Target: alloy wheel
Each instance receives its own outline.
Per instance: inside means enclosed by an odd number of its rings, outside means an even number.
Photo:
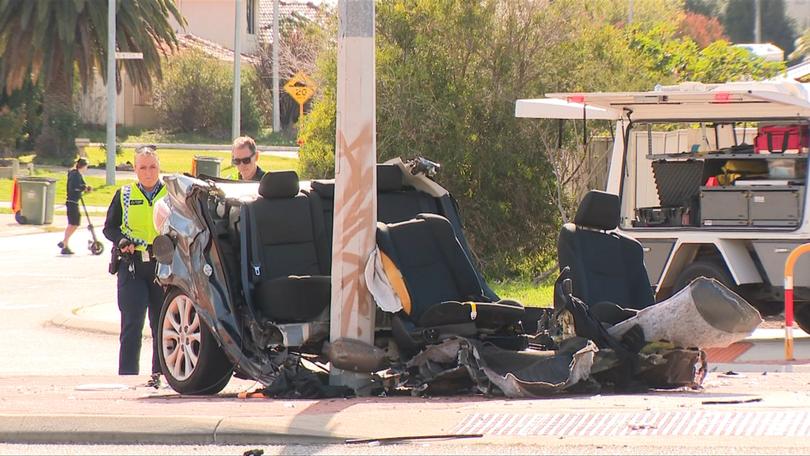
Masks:
[[[164,315],[162,338],[162,349],[166,367],[173,378],[180,381],[188,379],[192,374],[198,363],[201,347],[201,329],[200,320],[191,300],[186,296],[181,294],[175,297],[170,303]]]

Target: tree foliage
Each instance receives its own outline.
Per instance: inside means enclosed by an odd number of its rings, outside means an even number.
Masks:
[[[796,38],[795,23],[793,19],[786,16],[785,4],[784,0],[761,0],[761,29],[763,42],[770,42],[784,50],[787,57],[794,49],[794,42]],[[728,0],[723,17],[723,23],[727,34],[734,43],[753,43],[755,38],[755,0]]]
[[[515,99],[538,97],[554,92],[650,90],[657,84],[691,80],[718,82],[730,79],[769,76],[780,68],[753,58],[720,40],[702,49],[689,36],[678,36],[679,2],[657,2],[658,6],[674,4],[672,16],[662,22],[653,14],[635,14],[632,26],[623,26],[619,14],[605,14],[620,3],[614,0],[553,2],[536,0],[518,2],[447,0],[388,0],[377,3],[377,142],[379,159],[422,155],[444,164],[438,179],[459,201],[467,235],[486,273],[497,278],[519,274],[534,276],[554,265],[556,254],[555,241],[561,220],[576,204],[575,194],[559,192],[558,180],[578,179],[588,152],[582,141],[596,134],[611,136],[611,125],[591,121],[584,133],[581,122],[566,122],[558,145],[558,124],[553,121],[532,121],[514,118]],[[319,59],[317,71],[322,90],[300,132],[302,173],[310,178],[331,176],[334,167],[336,53],[333,45]],[[566,163],[554,162],[562,150],[577,150],[577,159]],[[641,9],[648,3],[636,1]]]
[[[223,138],[230,138],[232,121],[233,65],[208,56],[198,49],[188,49],[166,60],[164,64],[165,75],[155,88],[154,97],[154,104],[163,126],[171,131],[186,132],[204,131],[209,134]],[[243,68],[241,75],[241,130],[254,136],[261,126],[261,116],[258,107],[256,91],[260,84],[253,68],[248,66]]]
[[[687,12],[684,16],[680,23],[679,29],[681,34],[690,38],[700,47],[704,48],[715,41],[722,40],[727,40],[723,26],[717,18],[707,16],[702,14]]]
[[[288,126],[298,120],[299,108],[296,102],[290,97],[285,96],[281,87],[298,72],[303,72],[311,76],[317,71],[316,62],[323,49],[334,39],[336,27],[335,17],[325,5],[320,8],[322,13],[314,22],[293,16],[288,17],[280,21],[279,28],[279,61],[280,111],[280,121],[284,127]],[[256,69],[262,84],[261,108],[267,118],[272,118],[273,61],[272,48],[272,43],[262,43],[257,53],[259,63]]]
[[[74,138],[63,135],[70,130],[61,129],[64,119],[73,112],[72,87],[75,68],[83,86],[87,87],[93,80],[95,72],[99,70],[106,80],[107,42],[107,0],[1,0],[0,5],[0,80],[6,93],[21,88],[30,75],[35,82],[42,80],[44,87],[44,108],[43,131],[37,142],[38,155],[70,159],[75,151]],[[170,16],[181,24],[185,23],[172,0],[153,0],[127,1],[117,0],[116,37],[118,51],[143,52],[143,60],[126,60],[123,64],[131,81],[147,91],[151,86],[153,77],[160,77],[160,46],[177,47]]]

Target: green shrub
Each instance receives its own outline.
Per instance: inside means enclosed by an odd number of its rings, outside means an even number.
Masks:
[[[163,80],[155,87],[155,107],[165,129],[177,132],[198,132],[203,131],[215,136],[226,138],[230,137],[232,117],[233,70],[232,65],[213,58],[196,49],[190,49],[172,57],[165,63]],[[241,77],[241,129],[244,133],[255,135],[262,126],[254,88],[255,71],[249,67],[243,67]]]

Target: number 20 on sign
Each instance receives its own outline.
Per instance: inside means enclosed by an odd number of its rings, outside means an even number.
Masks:
[[[297,72],[284,86],[285,91],[299,104],[299,109],[300,117],[303,117],[304,105],[314,94],[317,87],[317,84],[303,72]]]

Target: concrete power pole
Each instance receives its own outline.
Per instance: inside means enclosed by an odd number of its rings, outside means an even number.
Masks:
[[[340,0],[338,4],[339,22],[337,80],[337,127],[335,165],[336,185],[335,189],[332,269],[331,273],[332,287],[330,337],[332,342],[345,337],[372,344],[374,339],[375,306],[367,288],[363,272],[369,255],[375,247],[376,227],[376,104],[375,77],[374,0]],[[332,368],[331,383],[356,387],[367,383],[367,376]]]
[[[273,131],[277,132],[281,131],[280,119],[279,96],[279,64],[278,60],[279,34],[279,0],[274,0],[273,5],[273,42],[272,46],[273,82],[273,106],[272,110],[273,114]]]
[[[761,0],[754,0],[755,17],[755,43],[762,43],[761,17]]]
[[[242,17],[241,0],[235,0],[235,21],[234,44],[234,70],[232,118],[232,140],[240,136],[241,128],[240,122],[241,92],[240,76],[241,66],[241,23]]]
[[[108,0],[108,23],[107,46],[107,93],[106,158],[106,185],[115,185],[116,137],[116,40],[116,0]]]

